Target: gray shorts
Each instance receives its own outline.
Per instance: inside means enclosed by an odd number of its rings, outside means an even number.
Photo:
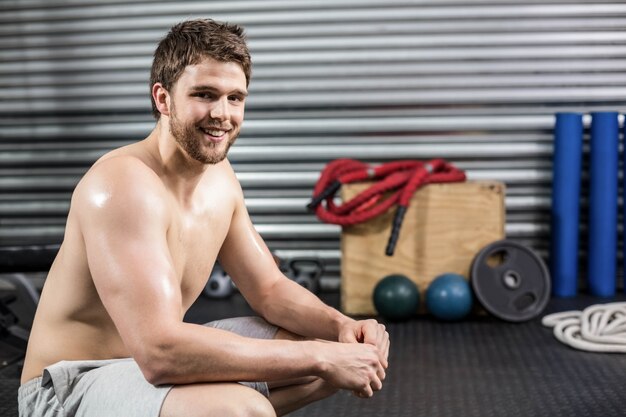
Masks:
[[[120,417],[158,417],[165,398],[173,386],[169,385],[155,386],[147,382],[137,364],[132,358],[86,361],[61,361],[46,368],[42,376],[23,383],[18,392],[19,417],[69,417],[73,416],[90,417]],[[278,329],[261,318],[255,317],[243,317],[210,322],[207,326],[224,329],[250,338],[273,339]],[[258,391],[267,397],[269,393],[267,382],[238,382]]]

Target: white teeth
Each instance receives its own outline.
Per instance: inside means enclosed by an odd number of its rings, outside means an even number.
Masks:
[[[225,134],[226,132],[227,131],[219,130],[214,130],[200,129],[204,132],[212,136],[219,137]]]

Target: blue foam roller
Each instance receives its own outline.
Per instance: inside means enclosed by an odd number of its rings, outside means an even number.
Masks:
[[[560,297],[569,297],[577,295],[578,283],[578,253],[580,182],[583,136],[583,129],[582,114],[576,113],[557,113],[554,132],[553,177],[553,187],[551,217],[552,221],[551,230],[551,252],[550,259],[553,295]]]
[[[624,169],[623,178],[624,193],[623,194],[625,203],[623,203],[623,231],[624,229],[623,236],[623,248],[622,246],[623,254],[623,267],[625,277],[626,275],[626,122],[624,122],[623,132],[624,136],[624,154],[625,156],[623,166]],[[624,291],[626,294],[626,276],[624,279]]]
[[[590,293],[596,296],[609,297],[614,295],[616,286],[618,190],[618,165],[619,125],[617,112],[592,112],[590,159],[589,234],[588,261],[588,285]]]

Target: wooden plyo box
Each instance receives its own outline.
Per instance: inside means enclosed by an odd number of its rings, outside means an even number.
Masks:
[[[350,315],[369,315],[376,314],[372,299],[373,290],[378,281],[387,275],[396,273],[405,275],[415,282],[420,290],[422,311],[425,291],[429,283],[438,275],[449,272],[461,274],[467,278],[473,259],[480,250],[488,244],[505,237],[505,185],[498,182],[470,181],[462,183],[431,184],[419,189],[412,198],[401,229],[394,255],[390,257],[385,255],[385,250],[390,234],[395,209],[391,209],[382,215],[365,223],[343,228],[341,236],[341,307],[343,312]],[[371,185],[366,183],[342,185],[342,200],[347,201]]]

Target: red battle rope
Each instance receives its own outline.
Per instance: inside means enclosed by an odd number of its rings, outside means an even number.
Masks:
[[[435,159],[425,162],[408,160],[390,162],[373,167],[359,161],[348,159],[339,159],[329,163],[323,171],[314,189],[313,198],[308,208],[315,211],[318,218],[324,222],[347,226],[364,222],[383,213],[394,205],[398,205],[386,251],[387,256],[393,255],[403,220],[411,198],[415,191],[423,185],[435,183],[462,182],[466,179],[465,173],[442,159]],[[339,206],[333,203],[334,196],[342,185],[361,181],[377,181],[373,185],[350,200]],[[383,194],[393,192],[389,197],[381,201]]]

